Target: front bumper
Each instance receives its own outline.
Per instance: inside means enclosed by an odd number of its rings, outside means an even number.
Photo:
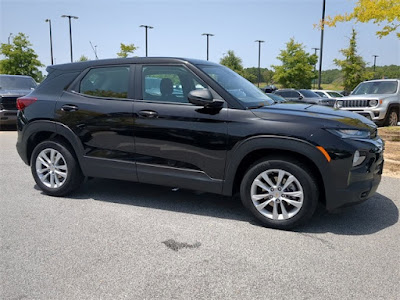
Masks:
[[[379,122],[383,120],[384,120],[386,110],[381,107],[369,108],[349,108],[345,107],[347,108],[341,108],[339,109],[357,113],[375,122]]]
[[[342,173],[341,183],[331,188],[326,191],[326,206],[327,210],[333,210],[342,207],[349,206],[360,203],[372,197],[375,193],[381,180],[384,162],[383,153],[383,142],[379,137],[374,140],[369,142],[355,142],[357,149],[361,150],[366,154],[366,158],[360,166],[350,168],[346,174]]]
[[[3,125],[16,125],[17,121],[17,110],[7,110],[1,109],[0,112],[0,124]]]

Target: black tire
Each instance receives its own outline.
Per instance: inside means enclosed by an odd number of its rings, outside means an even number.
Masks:
[[[241,198],[243,204],[264,226],[278,229],[289,230],[302,224],[312,217],[316,209],[318,201],[318,187],[315,179],[311,171],[303,164],[294,159],[283,157],[271,157],[257,162],[250,167],[242,179],[240,190]],[[285,177],[283,177],[281,187],[284,187],[285,180],[289,182],[289,174],[293,176],[298,181],[295,181],[279,193],[294,193],[288,189],[292,189],[291,185],[302,192],[302,204],[300,208],[290,205],[289,203],[279,199],[265,206],[263,213],[258,210],[253,202],[251,194],[253,182],[265,172],[271,176],[272,180],[277,180],[278,174],[271,170],[280,170],[285,173]],[[272,219],[272,216],[267,216],[276,204],[278,212],[281,211],[282,219]],[[286,207],[285,212],[289,212],[289,208],[294,215],[286,218],[284,218],[282,206]],[[283,194],[284,197],[294,200],[300,199]],[[260,203],[266,203],[263,198]],[[273,193],[269,192],[270,198]]]
[[[386,118],[385,122],[385,126],[397,126],[397,124],[399,121],[399,108],[393,107],[389,110],[389,111]]]
[[[74,191],[77,190],[83,181],[84,177],[82,173],[76,158],[73,154],[72,150],[64,142],[56,140],[49,140],[40,143],[35,147],[32,153],[31,160],[31,171],[33,176],[36,183],[42,191],[46,194],[53,196],[63,196],[69,194]],[[60,153],[62,156],[64,164],[62,166],[66,165],[66,172],[65,170],[66,177],[62,183],[59,187],[48,187],[40,178],[37,170],[36,163],[38,156],[45,151],[51,150],[53,149]],[[43,174],[47,174],[46,172]]]

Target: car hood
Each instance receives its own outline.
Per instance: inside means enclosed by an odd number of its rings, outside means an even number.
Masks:
[[[339,110],[324,106],[309,104],[288,104],[277,104],[269,106],[265,106],[257,109],[253,109],[252,112],[259,118],[270,120],[284,120],[302,122],[301,119],[308,118],[310,122],[314,123],[313,125],[318,126],[321,128],[344,128],[349,129],[353,128],[358,129],[362,129],[370,131],[376,130],[377,126],[371,121],[359,114],[347,111]]]
[[[337,99],[340,100],[347,100],[358,99],[377,99],[386,98],[394,95],[396,94],[363,94],[361,95],[351,95],[340,98]]]
[[[32,89],[0,89],[0,96],[23,96],[29,94],[31,91],[32,93]]]

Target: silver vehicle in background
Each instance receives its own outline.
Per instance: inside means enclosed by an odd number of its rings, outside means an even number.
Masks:
[[[345,96],[336,91],[330,90],[311,90],[320,96],[321,97],[333,99],[344,97]]]
[[[17,98],[21,97],[26,95],[36,88],[37,84],[32,77],[28,76],[18,75],[8,75],[0,74],[0,127],[6,125],[16,125],[17,113]]]
[[[379,80],[373,80],[360,83],[349,96],[344,97],[336,101],[335,107],[344,110],[352,111],[362,115],[373,121],[380,126],[395,126],[398,124],[400,115],[400,79],[381,79]]]

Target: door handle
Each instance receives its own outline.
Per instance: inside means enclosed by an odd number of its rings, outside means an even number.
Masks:
[[[69,112],[77,111],[78,110],[78,106],[69,104],[66,104],[62,106],[61,109],[62,111]]]
[[[148,110],[142,110],[138,112],[139,116],[149,118],[156,118],[158,117],[158,113],[154,111]]]

